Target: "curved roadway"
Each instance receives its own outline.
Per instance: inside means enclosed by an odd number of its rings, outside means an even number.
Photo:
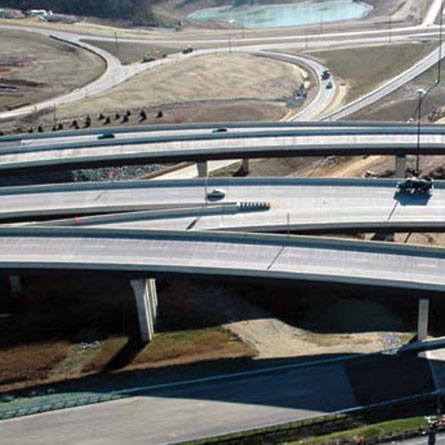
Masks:
[[[36,32],[70,42],[88,49],[103,57],[107,63],[107,69],[103,76],[87,86],[69,93],[63,96],[30,106],[7,112],[0,113],[0,119],[22,116],[26,114],[82,99],[87,96],[104,92],[138,73],[155,66],[203,54],[225,52],[226,48],[219,48],[200,50],[188,55],[177,54],[161,60],[150,63],[137,63],[123,67],[119,60],[109,53],[99,48],[82,41],[85,37],[94,37],[36,27],[27,27],[7,25],[1,25],[5,29],[17,29],[32,32]],[[332,113],[324,118],[338,119],[354,112],[378,100],[425,71],[436,63],[439,51],[434,51],[427,57],[403,73],[347,107],[343,107],[336,115]],[[253,52],[262,51],[267,57],[275,57],[286,58],[292,63],[299,59],[314,72],[318,79],[321,71],[318,63],[306,57],[273,53],[269,50],[281,50],[297,46],[295,39],[306,46],[306,39],[298,36],[284,37],[280,37],[257,39],[242,39],[243,46],[233,48],[234,51]],[[316,36],[311,36],[311,49],[331,47],[340,41],[340,46],[349,43],[357,44],[359,40],[365,44],[378,44],[385,40],[386,30],[339,33],[326,35]],[[410,39],[426,32],[428,39],[430,30],[437,31],[433,25],[435,18],[440,11],[440,0],[434,0],[421,25],[401,28],[393,30],[394,39]],[[308,110],[301,113],[297,118],[301,120],[311,120],[322,114],[329,106],[335,96],[336,84],[333,92],[320,87],[315,103],[311,103]],[[160,42],[164,40],[148,39],[132,39],[120,38],[121,41],[145,43]],[[217,39],[200,41],[208,44],[222,41]],[[272,42],[293,39],[293,43],[274,43]],[[245,45],[247,41],[261,41],[257,44]],[[110,40],[110,38],[95,36],[99,40]],[[165,42],[175,42],[175,39],[166,39]],[[183,39],[175,43],[188,43]]]
[[[385,155],[406,154],[416,154],[418,149],[417,138],[417,127],[413,125],[402,125],[346,127],[342,126],[337,128],[332,125],[324,128],[286,128],[278,127],[238,129],[230,129],[222,133],[214,133],[206,129],[193,132],[145,135],[130,133],[121,133],[115,139],[101,140],[95,135],[87,141],[85,133],[77,143],[77,138],[61,139],[56,143],[40,143],[33,140],[18,145],[14,142],[0,143],[0,171],[6,172],[11,171],[59,169],[69,169],[98,166],[109,166],[139,164],[147,162],[198,161],[210,159],[230,159],[272,157],[317,156],[339,155],[344,156],[379,154]],[[429,126],[422,129],[421,138],[421,154],[445,155],[445,135],[443,126]]]
[[[436,291],[445,291],[445,251],[441,249],[382,243],[348,241],[331,239],[244,234],[216,232],[152,231],[76,228],[28,228],[0,228],[0,268],[4,270],[68,270],[117,271],[139,274],[181,274],[246,277],[289,280],[311,280],[319,282],[332,282]]]

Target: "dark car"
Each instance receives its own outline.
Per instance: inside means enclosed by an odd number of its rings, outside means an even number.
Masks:
[[[428,178],[423,178],[411,177],[413,178],[408,178],[398,182],[397,184],[397,188],[399,192],[403,192],[415,194],[428,193],[432,193],[434,184],[432,179]]]
[[[326,69],[322,72],[321,76],[322,80],[326,80],[330,78],[331,74],[329,70],[327,69]]]
[[[98,136],[99,141],[100,140],[107,139],[111,139],[115,138],[115,135],[112,133],[104,133]]]
[[[212,130],[212,133],[217,133],[226,132],[229,130],[226,128],[220,127],[222,128],[217,128]]]
[[[326,85],[326,89],[332,89],[333,87],[333,86],[332,82],[328,82]]]

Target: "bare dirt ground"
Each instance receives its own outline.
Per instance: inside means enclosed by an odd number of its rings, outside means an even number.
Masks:
[[[200,106],[204,104],[240,102],[253,101],[263,103],[275,102],[285,104],[295,93],[303,81],[303,73],[299,68],[292,64],[267,60],[248,55],[233,53],[232,54],[201,56],[163,67],[158,67],[137,76],[103,95],[92,97],[81,102],[58,108],[58,117],[80,116],[94,112],[112,112],[118,109],[141,107],[158,107],[166,104],[175,105],[195,104]]]
[[[392,342],[410,337],[411,333],[404,330],[407,326],[380,303],[356,298],[332,299],[332,291],[328,289],[321,291],[313,290],[304,295],[297,285],[294,289],[275,289],[266,287],[261,290],[256,287],[244,286],[217,285],[210,283],[192,284],[188,281],[177,281],[163,298],[173,298],[179,301],[178,306],[188,310],[200,312],[216,323],[220,323],[255,350],[258,358],[268,358],[310,356],[322,354],[351,353],[368,353],[388,347],[388,336],[393,337]],[[319,292],[326,294],[330,316],[322,316],[317,305],[306,304],[310,295],[314,294],[315,299],[320,298]],[[272,300],[278,304],[282,298],[281,315],[272,313],[268,308]],[[285,312],[289,321],[282,321]],[[398,333],[389,333],[389,326]],[[249,301],[253,295],[258,303]],[[286,305],[293,308],[287,312]]]
[[[6,110],[20,105],[38,102],[68,92],[91,82],[102,74],[105,69],[105,63],[98,57],[88,51],[39,35],[12,31],[0,31],[0,39],[2,43],[0,50],[0,110]]]

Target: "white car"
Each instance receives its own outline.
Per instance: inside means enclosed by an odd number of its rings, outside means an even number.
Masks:
[[[222,199],[224,198],[226,194],[225,190],[219,189],[214,189],[207,193],[207,198],[211,200],[217,200]]]

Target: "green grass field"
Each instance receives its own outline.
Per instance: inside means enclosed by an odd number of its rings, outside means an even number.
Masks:
[[[436,43],[424,43],[420,44],[394,44],[390,46],[369,47],[363,48],[345,49],[311,53],[309,54],[320,59],[337,75],[351,84],[347,94],[347,101],[350,101],[371,91],[386,80],[390,79],[409,68],[417,61],[425,57],[434,50],[437,45]]]

